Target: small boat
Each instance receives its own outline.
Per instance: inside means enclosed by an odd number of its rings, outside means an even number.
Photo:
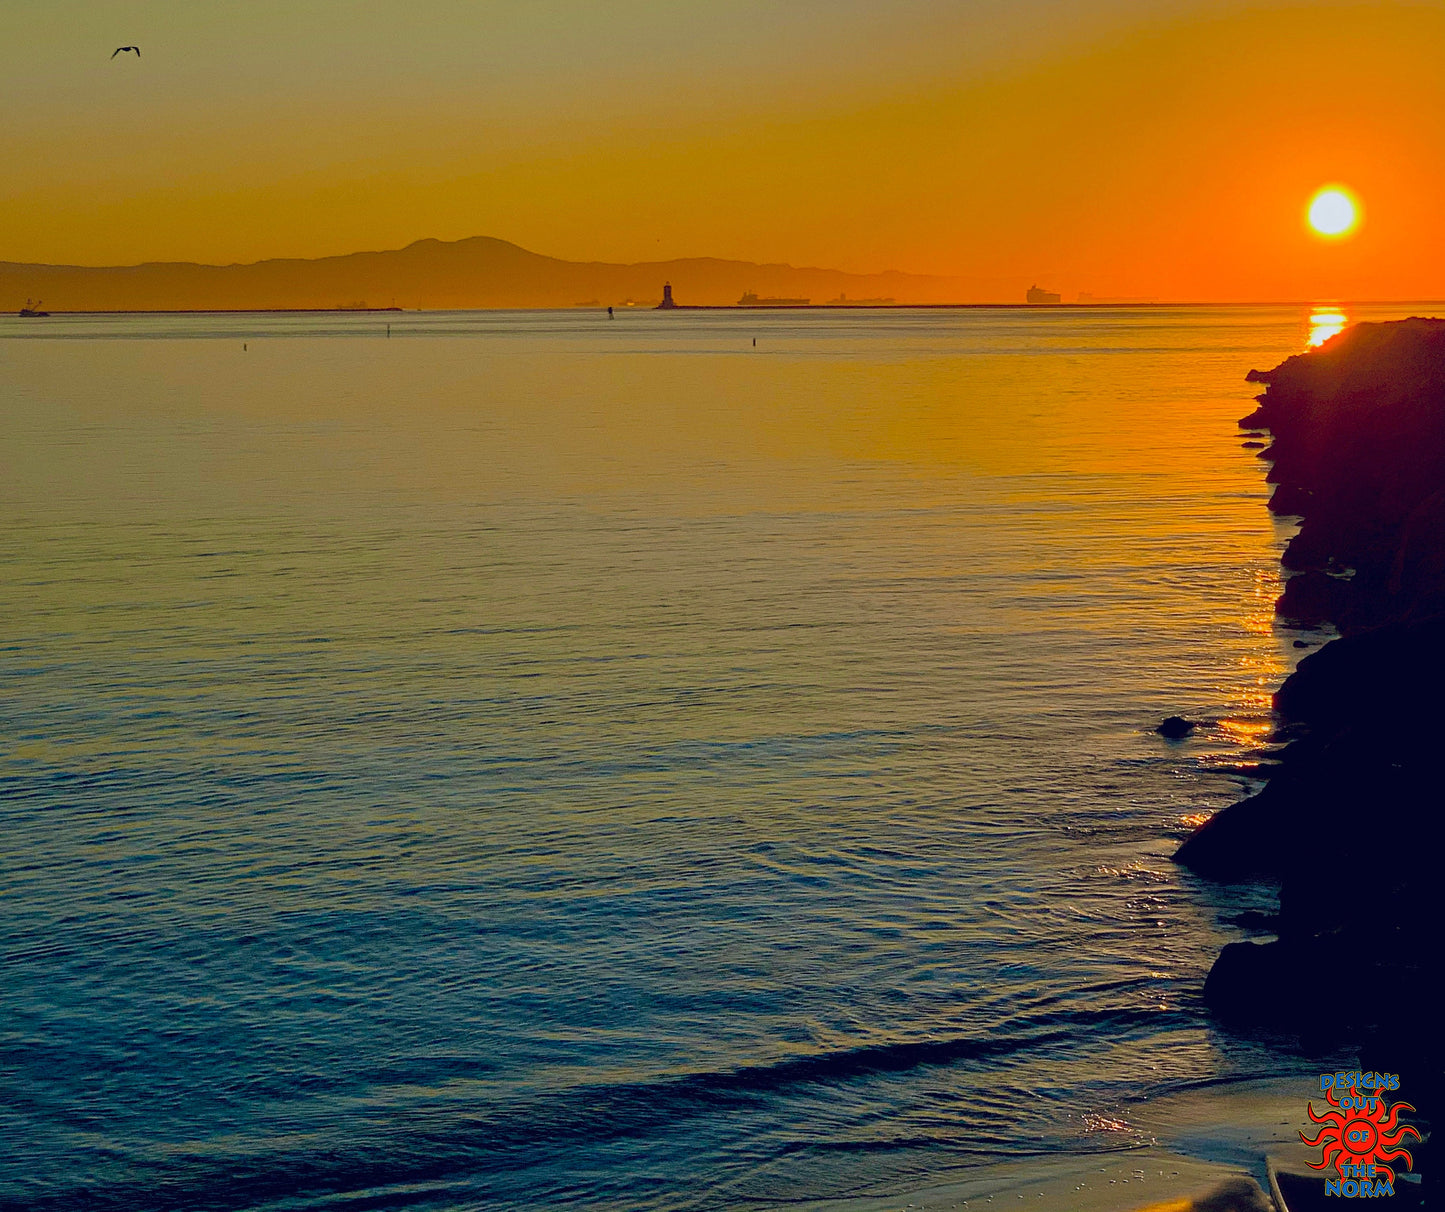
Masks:
[[[32,301],[27,298],[25,306],[21,308],[18,314],[21,317],[46,317],[51,314],[40,309],[41,300]]]

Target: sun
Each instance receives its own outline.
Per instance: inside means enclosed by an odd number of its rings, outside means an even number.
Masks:
[[[1317,234],[1329,238],[1342,238],[1354,231],[1359,222],[1360,208],[1354,197],[1344,188],[1337,186],[1329,186],[1318,191],[1311,200],[1307,212],[1309,225]]]

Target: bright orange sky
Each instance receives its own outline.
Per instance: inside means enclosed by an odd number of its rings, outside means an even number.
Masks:
[[[337,2],[51,0],[0,14],[8,65],[0,90],[0,259],[115,265],[146,259],[243,260],[397,247],[417,238],[495,235],[557,257],[633,261],[695,254],[962,276],[976,299],[1014,299],[1032,281],[1063,292],[1187,299],[1440,298],[1445,268],[1445,3],[1259,4],[1165,0],[611,0]],[[1366,222],[1351,239],[1326,242],[1306,229],[1304,209],[1320,185],[1345,184],[1363,203]],[[106,58],[123,43],[140,44],[143,57]]]

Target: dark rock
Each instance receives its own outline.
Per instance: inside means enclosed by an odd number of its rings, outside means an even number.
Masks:
[[[1297,954],[1283,943],[1278,941],[1267,943],[1234,943],[1226,945],[1206,979],[1203,992],[1205,1004],[1222,1020],[1251,1026],[1288,1027],[1308,1010],[1309,974],[1300,971]]]
[[[1281,559],[1282,566],[1288,571],[1329,571],[1337,567],[1331,553],[1332,539],[1316,517],[1304,516],[1297,532],[1288,542]],[[1303,503],[1308,507],[1313,501],[1307,501]]]
[[[1277,512],[1307,514],[1321,532],[1319,539],[1342,566],[1357,567],[1374,560],[1389,569],[1404,539],[1408,564],[1410,547],[1430,547],[1440,528],[1435,523],[1445,510],[1445,321],[1413,319],[1389,324],[1360,324],[1344,332],[1326,349],[1295,357],[1252,381],[1269,384],[1250,423],[1268,428],[1273,436],[1271,482],[1278,485],[1272,507]]]
[[[1281,617],[1311,626],[1315,626],[1340,617],[1347,608],[1351,592],[1350,582],[1335,578],[1319,571],[1309,571],[1292,577],[1285,583],[1284,591],[1276,602],[1276,613]]]
[[[1221,810],[1197,828],[1174,853],[1174,861],[1206,877],[1222,882],[1240,882],[1280,877],[1280,850],[1295,819],[1287,795],[1276,791],[1277,780],[1272,780],[1271,784],[1258,794]]]
[[[1280,920],[1279,914],[1274,914],[1256,910],[1248,910],[1224,919],[1226,924],[1230,924],[1249,931],[1278,933]]]
[[[1192,1200],[1189,1204],[1190,1212],[1273,1212],[1273,1203],[1254,1179],[1242,1176],[1229,1179],[1207,1193]]]
[[[1242,778],[1258,780],[1267,780],[1272,777],[1278,772],[1278,767],[1271,763],[1241,763],[1224,767],[1231,773]]]
[[[1227,881],[1266,880],[1279,884],[1279,915],[1239,916],[1236,925],[1275,929],[1275,942],[1230,944],[1223,950],[1204,985],[1205,1004],[1231,1028],[1287,1031],[1309,1049],[1356,1044],[1370,1067],[1401,1074],[1405,1095],[1427,1117],[1442,1105],[1445,1067],[1435,988],[1445,957],[1445,807],[1439,754],[1445,754],[1445,321],[1413,319],[1392,324],[1358,324],[1320,349],[1248,378],[1268,386],[1242,427],[1269,429],[1273,512],[1303,518],[1281,561],[1292,572],[1276,607],[1286,625],[1333,623],[1342,635],[1305,656],[1274,697],[1282,737],[1291,738],[1265,788],[1215,815],[1182,843],[1174,858],[1204,877]]]
[[[1170,739],[1181,739],[1191,734],[1198,727],[1196,723],[1179,716],[1169,716],[1155,730],[1158,734]]]
[[[1437,616],[1383,626],[1337,638],[1302,660],[1274,697],[1274,705],[1283,718],[1309,725],[1314,731],[1364,725],[1370,734],[1397,734],[1419,745],[1430,744],[1445,723],[1445,616]],[[1428,755],[1408,752],[1410,743],[1401,757],[1418,761]]]
[[[1312,490],[1302,486],[1279,484],[1271,496],[1269,504],[1270,511],[1278,515],[1295,516],[1303,516],[1313,502],[1314,495]]]

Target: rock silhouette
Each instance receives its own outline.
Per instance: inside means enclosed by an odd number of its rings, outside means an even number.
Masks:
[[[1193,722],[1179,716],[1168,716],[1155,730],[1158,734],[1170,739],[1181,739],[1192,733],[1197,725]]]
[[[1273,511],[1303,517],[1281,560],[1291,576],[1275,608],[1281,617],[1298,623],[1334,623],[1342,635],[1303,659],[1273,698],[1285,745],[1265,789],[1215,815],[1184,842],[1174,859],[1204,876],[1221,881],[1271,880],[1281,886],[1276,942],[1229,944],[1213,966],[1204,989],[1205,1002],[1220,1018],[1238,1027],[1284,1029],[1308,1048],[1359,1046],[1362,1066],[1401,1074],[1403,1096],[1427,1115],[1440,1106],[1442,1051],[1434,990],[1445,946],[1445,806],[1439,754],[1445,753],[1445,321],[1414,318],[1400,322],[1356,325],[1316,350],[1249,377],[1268,386],[1242,427],[1269,429]]]

